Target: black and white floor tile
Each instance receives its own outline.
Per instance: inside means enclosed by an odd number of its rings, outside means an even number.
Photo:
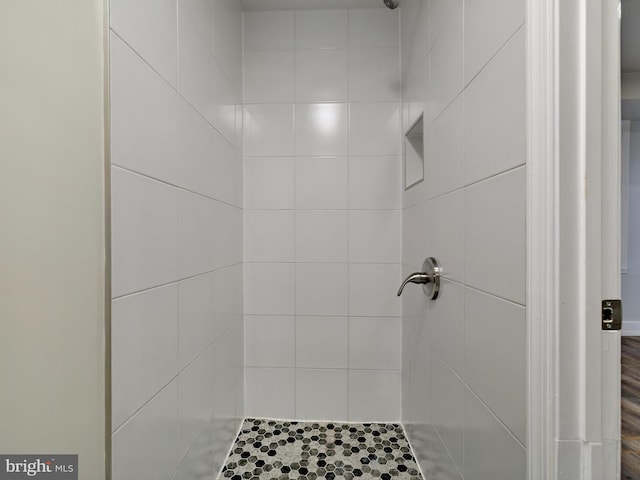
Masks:
[[[307,480],[327,479],[331,480],[372,479],[384,479],[423,480],[401,425],[375,423],[353,424],[309,422],[295,422],[259,419],[246,419],[220,475],[220,479],[243,480],[286,480],[290,479]]]

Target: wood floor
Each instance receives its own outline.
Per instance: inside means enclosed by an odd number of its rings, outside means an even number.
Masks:
[[[622,471],[621,480],[640,480],[640,337],[622,337],[622,375],[621,379],[622,389]]]

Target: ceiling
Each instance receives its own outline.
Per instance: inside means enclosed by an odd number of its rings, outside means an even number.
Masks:
[[[293,10],[316,9],[358,8],[377,8],[375,7],[385,8],[382,0],[241,0],[244,11],[261,10]]]
[[[623,73],[636,72],[640,72],[640,2],[637,0],[622,0],[621,53],[621,67]]]
[[[623,73],[640,72],[640,0],[622,0],[621,41],[621,68]],[[340,8],[385,8],[382,0],[241,0],[244,11],[275,10],[335,9]]]

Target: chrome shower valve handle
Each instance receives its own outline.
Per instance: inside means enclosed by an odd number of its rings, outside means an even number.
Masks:
[[[397,293],[397,297],[401,295],[406,285],[410,283],[422,284],[425,293],[429,299],[434,300],[438,297],[440,286],[440,278],[442,270],[437,260],[433,257],[428,257],[423,263],[422,268],[423,272],[417,272],[410,275],[404,280]]]
[[[397,296],[401,295],[404,288],[408,283],[425,284],[430,282],[430,277],[426,274],[419,272],[412,274],[404,280],[398,291]]]

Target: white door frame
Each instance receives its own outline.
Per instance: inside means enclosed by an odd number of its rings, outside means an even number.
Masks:
[[[619,0],[527,0],[528,43],[527,48],[528,175],[527,230],[527,312],[529,376],[528,381],[528,476],[529,480],[582,479],[619,479],[620,432],[619,365],[619,332],[602,332],[600,322],[602,298],[620,298],[619,167]]]
[[[557,73],[558,40],[557,35],[557,0],[527,0],[527,213],[527,296],[528,378],[528,479],[556,479],[555,427],[556,359],[556,336],[558,317],[557,305],[559,244],[558,225],[559,214],[558,189],[559,176],[558,171],[559,159],[557,131],[558,119],[557,93],[558,88]]]

